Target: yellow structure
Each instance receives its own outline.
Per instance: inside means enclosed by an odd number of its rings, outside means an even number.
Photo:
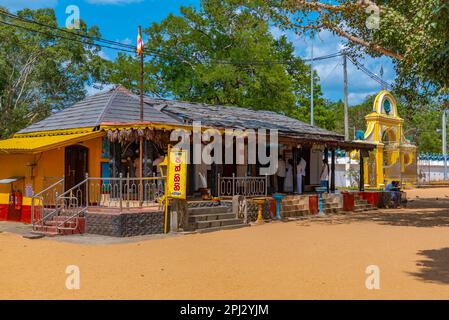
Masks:
[[[405,137],[403,131],[403,126],[404,120],[399,117],[396,100],[390,92],[383,90],[376,97],[373,107],[373,112],[367,115],[365,118],[367,122],[367,129],[364,136],[365,141],[376,144],[376,149],[370,153],[369,159],[365,163],[365,180],[368,186],[382,188],[388,183],[394,180],[400,181],[402,185],[407,184],[415,184],[417,177],[417,157],[416,146],[412,145]]]
[[[29,184],[34,192],[38,192],[55,182],[66,174],[65,161],[65,150],[67,146],[76,145],[86,147],[89,151],[87,160],[88,168],[88,172],[96,176],[100,176],[101,170],[101,162],[109,160],[101,158],[103,136],[107,135],[102,131],[94,131],[94,127],[78,129],[34,132],[29,134],[16,134],[13,138],[0,141],[0,172],[2,178],[17,176],[24,177],[23,183],[17,185],[18,190],[25,194],[25,186]],[[0,185],[0,193],[10,193],[10,185]]]

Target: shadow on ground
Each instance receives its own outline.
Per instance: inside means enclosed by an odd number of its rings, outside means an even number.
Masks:
[[[409,274],[417,278],[426,282],[438,283],[443,284],[449,284],[449,248],[441,248],[443,249],[425,250],[420,251],[417,253],[425,258],[417,262],[417,266],[421,268],[419,272]]]

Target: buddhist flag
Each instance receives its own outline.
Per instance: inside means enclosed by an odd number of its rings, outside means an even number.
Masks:
[[[137,40],[137,51],[138,55],[142,55],[143,53],[144,45],[142,39],[141,33],[141,29],[139,25]]]

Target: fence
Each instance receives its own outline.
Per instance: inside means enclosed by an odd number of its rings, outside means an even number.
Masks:
[[[249,197],[260,196],[267,196],[268,190],[268,176],[258,177],[236,177],[233,173],[233,177],[222,177],[218,175],[218,197],[227,196],[241,195]]]
[[[32,221],[33,225],[44,225],[45,221],[59,215],[74,217],[83,213],[90,207],[105,208],[115,208],[120,210],[132,208],[137,208],[162,205],[158,201],[164,196],[165,184],[165,177],[124,178],[121,176],[118,178],[98,178],[86,176],[86,179],[69,189],[64,191],[64,178],[55,182],[36,195],[32,196]]]

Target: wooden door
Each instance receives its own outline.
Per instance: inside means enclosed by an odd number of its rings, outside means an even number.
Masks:
[[[81,182],[86,179],[86,174],[88,171],[88,150],[86,147],[77,145],[73,146],[66,147],[65,152],[65,191],[73,187]],[[85,187],[81,187],[79,191],[82,195],[82,199],[78,199],[80,200],[84,199]],[[80,197],[79,193],[77,196]]]

